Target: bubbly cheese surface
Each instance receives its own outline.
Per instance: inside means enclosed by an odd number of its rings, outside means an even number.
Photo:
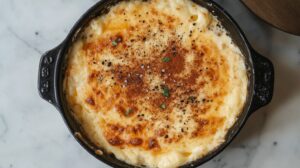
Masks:
[[[112,7],[107,14],[94,18],[81,33],[70,49],[68,63],[64,83],[66,99],[75,117],[82,126],[91,141],[107,152],[113,154],[119,159],[133,165],[160,168],[171,168],[180,166],[205,156],[224,142],[226,134],[236,121],[244,106],[246,100],[248,83],[246,68],[241,51],[232,41],[215,17],[204,8],[188,0],[133,0],[121,2]]]

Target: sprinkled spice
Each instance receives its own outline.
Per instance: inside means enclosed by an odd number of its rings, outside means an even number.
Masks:
[[[195,102],[197,98],[193,96],[191,96],[188,98],[188,102],[189,100],[192,104],[193,103]]]
[[[118,36],[116,40],[117,44],[118,43],[122,42],[122,37],[120,36]]]
[[[97,78],[99,80],[97,81],[101,83],[103,81],[104,77],[102,75]]]

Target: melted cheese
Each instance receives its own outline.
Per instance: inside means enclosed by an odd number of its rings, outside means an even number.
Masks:
[[[134,0],[120,3],[111,8],[108,14],[96,18],[91,21],[70,49],[68,65],[64,82],[66,98],[74,115],[92,141],[107,152],[113,154],[119,159],[133,165],[164,168],[177,167],[203,157],[223,143],[228,130],[232,127],[243,108],[246,98],[248,81],[242,53],[220,25],[217,19],[204,8],[195,4],[189,0],[151,0],[147,1]]]

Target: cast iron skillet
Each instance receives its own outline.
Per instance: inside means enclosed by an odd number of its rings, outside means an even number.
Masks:
[[[85,13],[74,26],[65,40],[60,45],[44,54],[41,59],[39,70],[38,88],[41,96],[44,99],[55,106],[61,113],[72,134],[77,140],[87,151],[98,159],[113,167],[128,168],[134,167],[123,162],[117,159],[112,155],[104,152],[101,156],[98,152],[94,152],[99,148],[89,141],[81,127],[74,119],[71,114],[71,110],[68,109],[63,90],[63,81],[67,58],[68,49],[79,33],[89,22],[93,18],[107,13],[110,7],[121,1],[122,0],[101,0]],[[221,21],[222,24],[232,38],[235,44],[240,48],[243,53],[248,72],[248,79],[249,79],[247,100],[244,108],[237,121],[229,131],[226,137],[226,141],[213,151],[204,157],[186,165],[182,166],[182,168],[190,168],[199,166],[211,159],[221,152],[229,144],[242,128],[247,118],[256,110],[266,105],[271,101],[273,93],[274,77],[274,69],[272,63],[266,58],[262,56],[252,49],[241,30],[236,23],[223,8],[219,6],[215,3],[209,0],[192,0],[196,3],[206,8]]]

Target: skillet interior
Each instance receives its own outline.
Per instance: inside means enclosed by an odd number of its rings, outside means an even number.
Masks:
[[[111,166],[116,167],[128,168],[133,167],[123,162],[118,160],[112,155],[104,153],[103,155],[97,155],[95,152],[98,148],[87,138],[86,137],[83,130],[79,124],[75,120],[72,116],[70,111],[67,105],[63,91],[63,82],[64,76],[67,60],[67,56],[69,48],[73,42],[77,37],[78,33],[94,18],[100,15],[106,14],[111,6],[121,1],[122,0],[117,0],[105,1],[100,1],[83,15],[81,19],[77,22],[66,39],[61,45],[61,50],[56,63],[55,80],[56,94],[57,105],[63,116],[72,133],[82,146],[89,152],[97,158]],[[204,163],[212,158],[223,150],[232,140],[237,134],[242,127],[248,115],[251,103],[253,97],[254,83],[254,76],[253,65],[251,55],[249,50],[248,43],[244,37],[241,31],[236,24],[230,17],[221,7],[214,3],[208,0],[192,0],[196,3],[206,8],[217,17],[232,38],[234,43],[238,46],[245,57],[245,63],[248,70],[248,79],[249,79],[247,100],[246,101],[245,106],[237,121],[234,125],[228,132],[226,137],[226,141],[218,148],[208,154],[204,157],[186,165],[182,166],[183,168],[194,167],[198,166]]]

